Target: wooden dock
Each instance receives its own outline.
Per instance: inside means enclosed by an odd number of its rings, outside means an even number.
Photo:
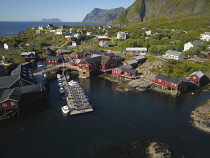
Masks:
[[[78,110],[76,105],[75,102],[76,102],[75,98],[74,98],[69,86],[66,80],[65,76],[62,76],[63,81],[64,79],[63,83],[65,91],[65,96],[67,104],[70,110],[70,115],[82,114],[83,113],[92,112],[93,110],[92,106],[84,109],[80,109]]]

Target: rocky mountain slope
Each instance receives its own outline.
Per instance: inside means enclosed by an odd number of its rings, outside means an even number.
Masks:
[[[82,22],[85,23],[107,23],[115,19],[119,14],[125,10],[125,8],[121,7],[120,8],[116,8],[108,10],[103,9],[95,8],[89,13],[86,15]]]
[[[133,4],[120,14],[119,15],[115,20],[111,22],[111,24],[116,25],[121,25],[119,26],[126,25],[130,25],[130,24],[143,22],[156,18],[165,16],[166,17],[177,14],[192,13],[210,14],[210,1],[208,0],[176,0],[172,1],[164,0],[136,0]]]

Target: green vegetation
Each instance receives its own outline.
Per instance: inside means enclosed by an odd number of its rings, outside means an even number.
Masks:
[[[183,76],[187,77],[188,76],[194,72],[199,70],[205,73],[207,73],[209,71],[210,67],[210,62],[199,62],[183,61],[171,60],[173,59],[167,61],[167,62],[164,66],[164,71],[163,73],[175,78],[177,78]]]

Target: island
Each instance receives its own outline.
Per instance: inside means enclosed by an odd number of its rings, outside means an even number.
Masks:
[[[57,18],[47,19],[44,18],[40,21],[43,22],[63,22],[61,20]]]

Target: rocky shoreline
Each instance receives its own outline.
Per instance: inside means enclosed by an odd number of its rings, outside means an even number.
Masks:
[[[192,125],[197,128],[205,132],[210,133],[210,99],[206,101],[202,104],[202,105],[198,107],[193,111],[192,111],[191,115],[192,121]]]
[[[167,144],[158,142],[151,142],[148,148],[147,147],[148,154],[150,158],[169,158],[171,157],[171,153],[169,149],[169,146]]]

